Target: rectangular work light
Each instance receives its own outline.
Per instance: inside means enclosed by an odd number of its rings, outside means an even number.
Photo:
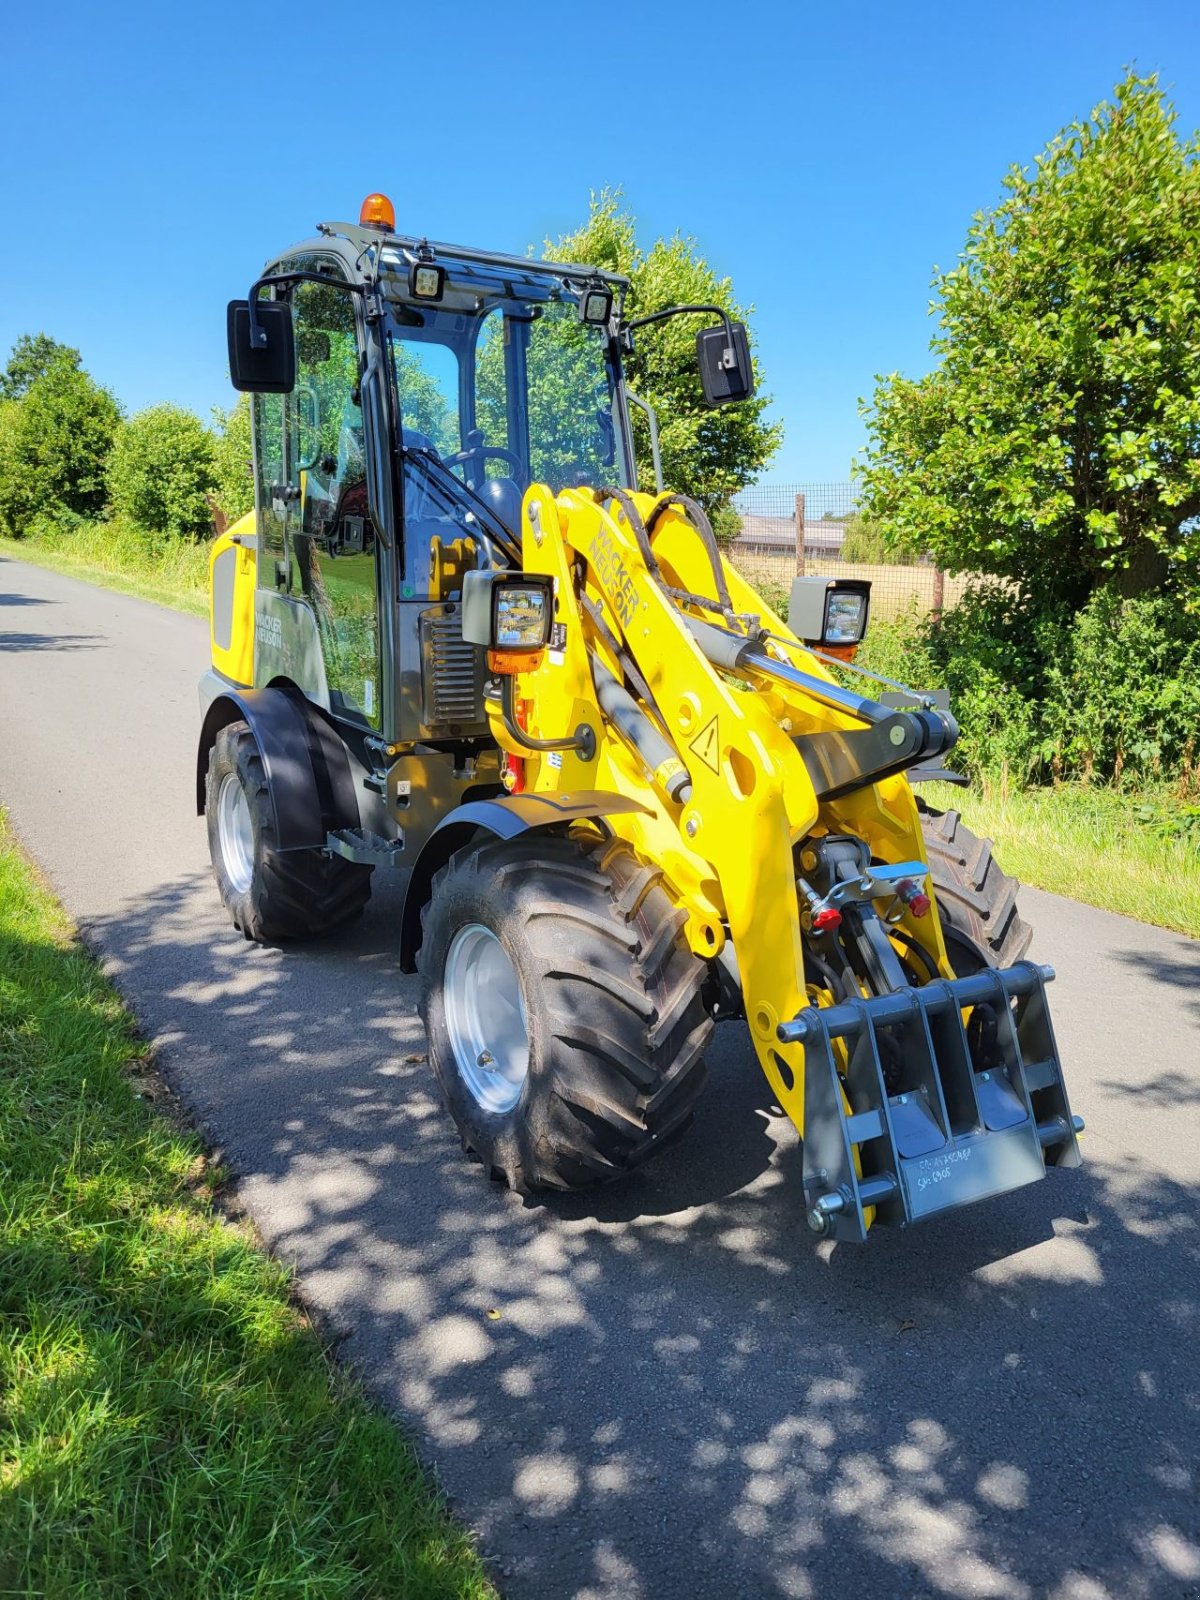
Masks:
[[[550,638],[553,620],[553,581],[548,575],[472,570],[463,574],[462,605],[462,634],[465,641],[488,648],[490,670],[501,673],[534,670]]]
[[[594,286],[583,289],[579,303],[579,319],[586,324],[598,326],[607,324],[611,313],[613,296],[607,288]]]
[[[807,576],[797,576],[792,583],[788,613],[788,624],[794,634],[805,643],[824,650],[851,650],[860,643],[866,632],[871,585],[868,580]]]
[[[413,298],[433,302],[438,301],[443,297],[446,274],[444,267],[431,262],[419,260],[411,266],[409,277],[410,294]]]

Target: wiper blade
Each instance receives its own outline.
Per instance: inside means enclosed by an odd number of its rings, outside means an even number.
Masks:
[[[436,468],[442,480],[453,486],[457,495],[471,503],[471,509],[477,521],[481,518],[487,525],[482,530],[485,536],[499,547],[512,566],[519,569],[521,565],[520,547],[513,541],[513,536],[483,499],[467,484],[458,478],[433,450],[427,447],[403,445],[401,450],[404,457],[427,469]]]

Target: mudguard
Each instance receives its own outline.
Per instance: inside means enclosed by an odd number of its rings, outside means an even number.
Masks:
[[[481,831],[509,840],[529,831],[566,826],[573,822],[648,810],[639,801],[603,790],[520,794],[470,801],[449,813],[431,833],[418,854],[407,884],[401,916],[400,962],[403,972],[415,971],[415,957],[421,943],[421,912],[429,900],[434,877],[458,849]]]
[[[300,692],[285,688],[243,689],[227,687],[211,701],[204,718],[197,755],[196,786],[197,813],[203,815],[209,755],[220,728],[244,719],[255,737],[264,765],[275,824],[277,848],[282,851],[324,847],[328,832],[360,825],[357,797],[345,747],[336,732]]]

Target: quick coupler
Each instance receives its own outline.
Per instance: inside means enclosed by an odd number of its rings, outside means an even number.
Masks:
[[[781,1043],[801,1043],[805,1050],[803,1168],[809,1227],[836,1240],[864,1242],[869,1208],[878,1222],[905,1225],[1040,1179],[1048,1166],[1077,1167],[1082,1120],[1071,1114],[1045,994],[1053,969],[1024,961],[1013,966],[807,1010],[776,1029]]]

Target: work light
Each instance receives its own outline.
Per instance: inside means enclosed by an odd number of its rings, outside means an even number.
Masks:
[[[580,320],[589,325],[603,325],[608,322],[612,307],[612,294],[608,289],[601,287],[588,287],[582,293],[579,304]]]
[[[409,279],[410,294],[413,298],[434,302],[441,300],[444,290],[446,273],[444,268],[431,262],[418,261],[411,267]]]
[[[860,643],[866,632],[871,585],[868,580],[805,576],[793,578],[789,602],[788,623],[793,633],[807,644],[830,651],[851,650]]]
[[[490,670],[501,674],[534,670],[549,640],[553,621],[553,581],[548,575],[471,570],[463,574],[462,605],[462,636],[466,642],[487,647]]]

